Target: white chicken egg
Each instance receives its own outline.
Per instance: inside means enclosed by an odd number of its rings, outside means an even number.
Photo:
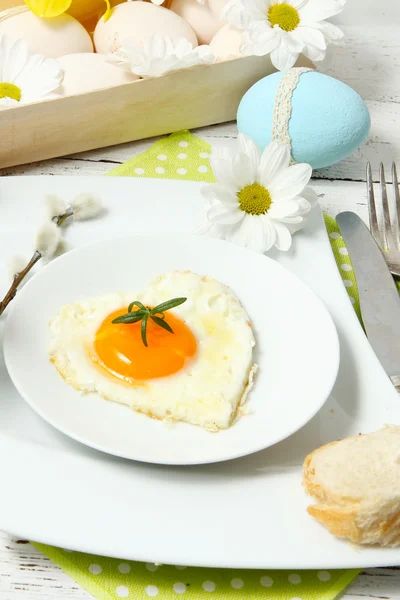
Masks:
[[[128,405],[133,409],[155,418],[170,421],[184,421],[212,431],[228,428],[233,422],[251,387],[255,367],[252,354],[255,343],[248,315],[230,289],[216,280],[186,271],[173,271],[155,278],[143,291],[131,294],[119,293],[104,295],[64,306],[50,325],[52,340],[49,352],[51,361],[68,384],[85,393],[97,393],[104,398]],[[149,319],[147,330],[147,348],[143,343],[141,336],[141,323],[127,324],[112,324],[113,319],[126,312],[130,301],[137,300],[150,308],[176,297],[187,298],[186,302],[164,313],[165,322],[174,330],[172,334]]]
[[[210,42],[210,47],[213,53],[217,58],[219,60],[224,60],[236,58],[243,56],[240,50],[243,32],[228,24],[219,30]]]
[[[176,41],[180,38],[186,38],[195,48],[198,44],[197,37],[191,26],[178,15],[167,9],[148,2],[133,1],[118,5],[113,10],[110,18],[105,22],[103,17],[99,20],[94,33],[94,41],[97,53],[116,53],[126,40],[138,45],[142,45],[154,34],[171,37],[172,41]]]
[[[106,55],[91,53],[77,53],[64,56],[58,59],[64,73],[63,81],[59,91],[62,96],[67,96],[119,85],[132,82],[140,78],[139,77],[107,61]]]
[[[197,36],[199,44],[209,44],[211,40],[218,30],[223,26],[225,22],[216,17],[210,10],[207,4],[201,4],[195,0],[172,0],[170,9],[179,15],[192,26]]]
[[[58,58],[63,55],[82,52],[87,53],[93,52],[93,45],[89,34],[79,22],[70,15],[65,14],[52,18],[40,18],[36,16],[27,8],[18,7],[0,14],[0,35],[4,34],[13,39],[24,39],[28,44],[31,52],[43,55],[47,58]]]

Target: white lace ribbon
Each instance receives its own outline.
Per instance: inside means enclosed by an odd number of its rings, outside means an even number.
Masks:
[[[305,67],[297,68],[295,67],[285,72],[280,80],[276,91],[273,111],[272,128],[272,140],[284,145],[289,145],[290,149],[292,148],[291,139],[289,133],[289,123],[292,113],[292,101],[293,93],[297,86],[301,75],[306,72],[313,71],[313,69]],[[293,158],[291,163],[294,163]]]

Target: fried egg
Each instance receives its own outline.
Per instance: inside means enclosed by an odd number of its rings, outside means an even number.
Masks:
[[[67,383],[83,393],[95,393],[108,400],[128,405],[134,410],[155,418],[168,421],[182,421],[200,426],[210,431],[228,428],[234,421],[251,388],[255,366],[253,362],[253,349],[255,342],[249,317],[237,298],[229,288],[214,279],[187,271],[174,271],[159,276],[139,292],[107,294],[63,306],[50,325],[52,341],[49,352],[50,360]],[[128,312],[128,305],[135,299],[150,307],[177,297],[186,297],[186,302],[165,313],[165,320],[174,332],[172,334],[149,319],[147,329],[147,348],[143,343],[141,336],[141,322],[126,324],[111,323],[115,318]]]

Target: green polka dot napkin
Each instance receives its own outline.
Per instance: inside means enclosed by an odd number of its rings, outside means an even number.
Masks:
[[[99,600],[118,600],[122,598],[133,600],[148,600],[155,597],[159,600],[235,600],[332,600],[348,585],[358,572],[354,570],[310,571],[278,571],[240,570],[163,566],[147,563],[124,561],[68,551],[35,543],[34,545]]]
[[[334,600],[359,572],[358,570],[286,571],[238,570],[166,566],[113,559],[81,553],[35,543],[33,544],[99,600],[118,600],[122,598],[133,600],[147,600],[155,597],[159,600],[176,600],[180,597],[195,600],[299,600]],[[210,182],[215,181],[208,160],[211,147],[187,131],[173,134],[157,142],[147,151],[112,170],[106,175],[121,176],[170,178]],[[335,220],[325,215],[325,222],[336,261],[354,308],[360,317],[359,301],[356,284],[350,260]]]

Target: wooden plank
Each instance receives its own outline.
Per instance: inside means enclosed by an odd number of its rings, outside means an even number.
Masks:
[[[161,77],[145,80],[139,80],[115,87],[38,103],[0,110],[0,129],[4,142],[0,147],[0,167],[6,167],[122,143],[180,130],[229,121],[235,118],[239,103],[244,94],[255,82],[274,71],[269,57],[258,57],[252,56],[209,65],[203,65],[171,73]],[[311,65],[308,60],[301,58],[298,64]]]

